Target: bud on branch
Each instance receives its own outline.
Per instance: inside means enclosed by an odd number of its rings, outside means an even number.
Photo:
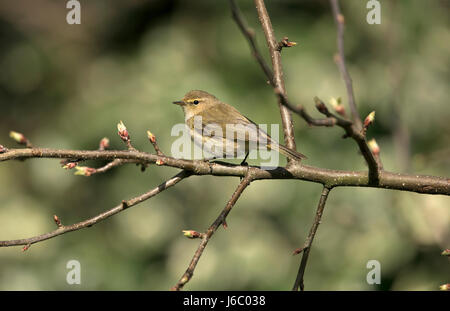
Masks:
[[[10,137],[11,138],[19,144],[26,146],[28,148],[32,148],[32,145],[28,139],[21,133],[13,131],[10,131],[9,135]]]
[[[147,131],[147,136],[149,140],[152,144],[154,148],[157,153],[157,155],[162,156],[164,155],[160,149],[157,143],[156,138],[154,134],[148,130]]]
[[[204,237],[203,236],[203,233],[200,233],[196,231],[192,230],[184,230],[182,231],[184,235],[185,236],[191,239],[200,238]]]
[[[110,141],[107,137],[103,137],[105,138],[102,138],[99,144],[99,150],[103,151],[109,148],[110,146]]]
[[[78,165],[78,162],[68,162],[62,167],[65,169],[72,169]]]
[[[344,105],[341,104],[342,100],[340,97],[336,98],[332,97],[329,101],[329,103],[338,114],[342,116],[346,117],[346,113],[345,110]]]
[[[152,144],[156,143],[156,139],[155,135],[148,130],[147,129],[147,134],[148,138]]]
[[[369,148],[374,155],[377,156],[380,154],[380,148],[377,143],[375,139],[371,139],[368,143]]]
[[[90,176],[96,172],[96,170],[97,169],[84,166],[76,166],[76,173],[75,171],[74,175],[89,176]]]
[[[373,111],[365,118],[362,131],[363,135],[365,135],[368,128],[374,121],[375,117],[375,111]]]
[[[54,215],[53,218],[56,224],[60,229],[62,226],[61,222],[57,215]]]
[[[288,37],[283,37],[283,38],[278,44],[278,51],[280,51],[285,47],[293,47],[297,45],[297,43],[295,42],[289,41]]]
[[[120,137],[124,142],[128,142],[130,139],[130,137],[126,127],[122,121],[121,121],[117,124],[118,134]]]

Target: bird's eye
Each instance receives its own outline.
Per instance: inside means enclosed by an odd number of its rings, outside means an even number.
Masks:
[[[193,102],[196,106],[199,102],[198,100],[194,100]]]

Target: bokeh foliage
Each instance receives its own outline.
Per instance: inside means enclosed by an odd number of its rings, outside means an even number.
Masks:
[[[13,148],[7,132],[12,129],[25,133],[35,145],[55,148],[96,149],[102,136],[110,137],[113,148],[125,148],[116,134],[115,124],[122,119],[127,125],[136,148],[153,152],[144,132],[149,128],[157,137],[161,148],[168,152],[174,139],[170,134],[172,125],[183,121],[182,111],[171,103],[193,88],[207,90],[238,109],[257,123],[281,123],[273,93],[248,48],[246,41],[231,18],[227,1],[82,1],[82,25],[67,25],[65,2],[53,0],[19,1],[5,0],[0,5],[0,143]],[[449,1],[382,1],[382,25],[367,25],[366,20],[366,1],[341,1],[346,21],[345,43],[348,66],[354,82],[357,103],[362,117],[376,109],[376,121],[367,136],[377,138],[385,168],[394,171],[449,176],[450,142],[449,72],[450,64]],[[203,230],[213,221],[238,184],[238,178],[191,177],[146,202],[93,227],[34,245],[23,254],[18,247],[0,249],[0,289],[85,290],[164,290],[170,288],[184,271],[198,243],[182,237],[181,229]],[[372,189],[339,188],[332,191],[311,254],[305,277],[306,290],[360,290],[383,289],[406,290],[433,290],[450,281],[450,263],[439,253],[450,246],[450,215],[448,198]],[[258,181],[247,189],[228,218],[229,230],[219,230],[210,243],[187,289],[290,290],[301,258],[290,256],[293,250],[302,245],[310,227],[321,190],[320,185],[296,181]],[[0,163],[0,240],[20,238],[54,230],[52,215],[57,214],[66,225],[90,217],[155,186],[176,173],[176,169],[151,167],[142,173],[132,165],[88,178],[80,177],[62,169],[56,160],[30,160]],[[277,36],[286,36],[299,43],[297,47],[283,50],[283,63],[288,94],[293,103],[302,103],[315,115],[312,98],[346,97],[343,83],[333,59],[336,48],[336,30],[327,1],[285,1],[266,1]],[[304,121],[294,116],[298,149],[310,158],[304,163],[327,168],[365,170],[365,165],[353,141],[341,139],[342,130],[338,128],[309,128]],[[259,46],[267,57],[267,50],[252,1],[238,1],[251,26],[256,30]],[[66,283],[66,262],[71,259],[80,260],[82,270],[82,285],[72,287]],[[372,259],[381,262],[382,282],[379,287],[366,284],[366,262]]]

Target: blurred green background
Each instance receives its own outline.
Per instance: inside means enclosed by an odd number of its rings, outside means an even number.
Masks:
[[[148,128],[157,136],[161,148],[168,153],[175,138],[170,135],[171,126],[183,121],[182,111],[171,103],[192,89],[203,89],[231,104],[257,123],[281,123],[276,100],[246,42],[231,17],[227,1],[105,1],[81,1],[81,25],[67,25],[65,0],[6,1],[0,5],[0,143],[12,149],[16,145],[7,137],[10,130],[22,131],[36,146],[57,148],[96,149],[101,138],[109,136],[113,150],[125,148],[116,133],[116,123],[123,119],[131,134],[134,146],[140,150],[154,152],[145,135]],[[449,68],[450,62],[449,1],[382,1],[381,25],[367,25],[365,1],[348,0],[341,3],[346,22],[345,44],[348,67],[354,82],[357,104],[362,117],[376,109],[376,123],[368,130],[368,137],[378,139],[385,170],[444,176],[450,176]],[[68,234],[34,245],[24,253],[17,247],[0,249],[0,290],[166,290],[173,286],[185,270],[198,243],[182,236],[184,229],[204,230],[214,220],[240,181],[236,178],[204,176],[191,178],[143,203],[90,228]],[[448,197],[363,188],[339,188],[332,191],[311,252],[305,278],[306,290],[437,290],[441,284],[450,282],[450,261],[439,253],[450,246],[450,201]],[[257,181],[246,190],[229,216],[227,230],[219,229],[209,244],[187,290],[288,290],[293,286],[300,259],[291,252],[302,245],[311,225],[321,190],[318,184],[295,181]],[[58,215],[64,224],[71,224],[93,216],[156,186],[176,173],[176,169],[151,166],[143,173],[132,164],[89,178],[77,176],[61,168],[57,159],[0,162],[0,240],[23,238],[54,230],[53,214]],[[287,35],[298,47],[283,50],[283,63],[288,94],[293,104],[301,103],[318,118],[311,98],[342,97],[346,105],[346,92],[333,58],[336,48],[336,31],[328,1],[266,1],[277,38]],[[309,157],[305,164],[334,169],[365,170],[366,166],[353,141],[341,139],[343,132],[340,128],[310,128],[299,117],[294,116],[297,143],[300,151]],[[249,23],[256,31],[259,46],[269,61],[265,42],[252,1],[237,1]],[[71,258],[81,262],[81,285],[68,285],[66,264]],[[373,258],[381,263],[381,285],[368,285],[366,263]]]

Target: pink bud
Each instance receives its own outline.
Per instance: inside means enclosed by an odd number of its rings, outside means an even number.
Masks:
[[[304,248],[302,247],[300,248],[298,248],[293,251],[293,255],[296,255],[301,253],[302,251],[303,253]]]
[[[341,102],[342,101],[340,97],[336,98],[332,97],[329,101],[329,103],[337,113],[343,116],[345,116],[345,109]]]
[[[126,142],[130,140],[130,137],[126,127],[122,121],[119,122],[117,126],[118,130],[118,134],[123,141]]]
[[[78,162],[70,162],[66,163],[63,167],[65,169],[72,169],[78,165]]]
[[[149,140],[153,143],[157,142],[156,141],[156,137],[149,131],[147,131],[147,135]]]
[[[57,215],[54,215],[53,218],[58,227],[61,227],[61,223],[60,220]]]
[[[378,155],[380,153],[380,149],[375,139],[370,139],[372,140],[368,141],[368,146],[370,150],[371,150],[374,155]]]
[[[110,146],[110,142],[108,138],[107,137],[103,137],[105,138],[102,138],[99,144],[99,150],[103,150],[101,151],[108,149]]]
[[[364,123],[364,127],[366,128],[371,124],[373,123],[375,116],[375,111],[373,111],[365,118]]]
[[[343,116],[345,116],[345,109],[343,105],[342,104],[338,105],[335,109],[335,111],[339,114]]]
[[[7,152],[8,150],[8,149],[1,145],[0,146],[0,154],[3,153]]]

